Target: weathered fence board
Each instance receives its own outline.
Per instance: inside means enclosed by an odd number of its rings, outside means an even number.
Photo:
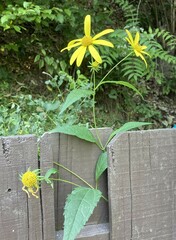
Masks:
[[[44,183],[42,183],[41,188],[41,199],[42,213],[43,233],[43,239],[41,240],[55,240],[55,219],[54,200],[54,190],[48,184]],[[45,133],[44,137],[41,137],[40,142],[40,163],[41,175],[44,175],[47,171],[48,169],[53,168],[53,161],[54,157],[53,154],[52,149],[48,143],[51,139],[48,139],[49,135]],[[58,143],[57,138],[55,142],[57,145]]]
[[[126,133],[116,137],[108,146],[109,157],[108,186],[110,208],[110,239],[115,240],[119,239],[122,240],[142,240],[175,240],[176,238],[176,131],[172,129],[168,130],[160,130],[142,131]]]
[[[84,141],[72,136],[61,134],[52,133],[52,134],[47,133],[43,137],[42,141],[44,141],[47,148],[44,155],[45,159],[49,159],[53,164],[53,161],[61,164],[73,171],[79,175],[92,185],[95,185],[94,179],[96,160],[97,162],[98,157],[101,152],[95,144]],[[56,229],[61,231],[63,228],[63,211],[67,195],[71,192],[74,186],[59,182],[55,184],[55,207]],[[99,232],[95,235],[95,239],[99,239],[98,236],[99,234],[102,238],[102,235],[100,230],[102,226],[102,233],[107,236],[103,239],[109,239],[109,231],[104,234],[104,227],[101,223],[108,223],[108,204],[103,200],[101,200],[94,212],[94,213],[89,220],[88,224],[92,225],[99,224]],[[76,178],[71,174],[59,167],[59,177],[78,184],[85,186],[80,180]],[[107,141],[109,135],[112,130],[110,129],[100,129],[99,132],[100,137],[104,143]],[[100,181],[100,188],[105,195],[107,195],[107,179],[105,174]],[[87,231],[87,237],[86,234],[78,236],[77,240],[78,239],[82,239],[86,240],[90,239]],[[62,231],[59,233],[57,233],[57,239],[62,239]],[[41,162],[43,162],[42,154],[41,156]]]
[[[37,145],[37,141],[36,137],[32,136],[23,136],[19,137],[6,137],[0,138],[0,164],[1,168],[0,173],[0,207],[1,211],[0,218],[0,240],[42,240],[42,232],[41,211],[40,202],[38,199],[31,197],[29,200],[27,196],[22,190],[22,184],[19,180],[19,174],[26,171],[30,167],[34,169],[38,168]]]
[[[109,224],[105,223],[101,224],[89,225],[86,225],[77,237],[76,239],[79,240],[109,240]],[[63,239],[63,231],[58,231],[56,235],[56,239],[58,240]]]

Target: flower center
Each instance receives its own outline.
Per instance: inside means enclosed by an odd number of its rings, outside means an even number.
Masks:
[[[82,46],[85,46],[86,47],[92,44],[93,41],[91,36],[84,36],[82,39]]]
[[[134,44],[134,48],[137,52],[141,52],[142,50],[142,46],[138,44],[136,44],[135,46]]]
[[[23,174],[22,178],[21,182],[22,180],[23,185],[29,188],[34,187],[37,185],[37,177],[36,173],[29,171],[27,171],[27,172]]]

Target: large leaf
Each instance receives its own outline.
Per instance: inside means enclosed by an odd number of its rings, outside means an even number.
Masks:
[[[84,98],[94,93],[92,92],[94,91],[88,90],[79,89],[75,89],[71,91],[68,95],[65,102],[64,103],[61,108],[60,113],[61,114],[71,105],[75,102],[79,100],[84,97]]]
[[[79,187],[72,191],[72,192],[68,197],[66,203],[64,211],[64,218],[65,216],[64,225],[64,235],[63,240],[74,240],[89,218],[93,212],[93,211],[100,199],[102,195],[102,194],[99,190],[95,189],[87,188],[83,187]]]
[[[98,180],[102,174],[107,168],[108,167],[107,158],[107,152],[102,152],[99,157],[97,161],[96,167],[95,176],[96,181],[98,181]]]
[[[96,140],[89,129],[83,126],[73,125],[66,125],[62,126],[58,126],[50,132],[57,132],[66,134],[75,136],[81,139],[83,139],[90,142],[96,143]]]
[[[113,84],[122,85],[127,87],[131,89],[141,96],[143,98],[141,94],[133,85],[128,82],[124,81],[106,81],[102,82],[99,86],[105,84],[109,83],[107,84]]]
[[[127,122],[129,123],[125,123],[123,126],[116,130],[112,132],[108,140],[108,142],[117,134],[125,132],[130,130],[136,128],[146,125],[150,125],[152,123],[146,122]]]

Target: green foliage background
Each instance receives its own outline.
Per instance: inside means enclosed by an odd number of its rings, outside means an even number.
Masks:
[[[105,86],[100,89],[97,96],[97,106],[98,126],[119,126],[127,121],[150,121],[154,123],[153,127],[170,127],[175,121],[176,108],[174,104],[176,91],[176,62],[175,51],[176,43],[174,17],[175,7],[171,1],[159,0],[160,4],[156,5],[156,1],[129,1],[125,0],[101,1],[92,0],[82,1],[52,1],[34,1],[30,2],[8,0],[0,2],[0,85],[1,89],[0,96],[0,135],[32,133],[40,134],[53,128],[56,122],[61,125],[65,123],[74,124],[80,121],[91,126],[92,122],[91,109],[92,104],[89,98],[76,103],[60,116],[59,113],[65,98],[71,90],[88,88],[89,80],[89,73],[87,69],[89,60],[88,56],[79,70],[75,66],[69,67],[69,55],[67,51],[60,53],[61,49],[71,40],[82,36],[83,30],[83,22],[85,15],[90,14],[92,18],[92,24],[95,34],[109,27],[115,29],[110,39],[114,44],[116,50],[102,47],[100,51],[103,56],[103,65],[99,75],[99,79],[118,61],[126,54],[127,49],[125,41],[125,35],[124,27],[129,29],[135,34],[136,30],[141,31],[141,43],[147,45],[150,56],[148,70],[138,58],[132,57],[122,64],[111,76],[111,80],[127,80],[135,86],[143,95],[145,100],[141,99],[133,93],[123,87]]]

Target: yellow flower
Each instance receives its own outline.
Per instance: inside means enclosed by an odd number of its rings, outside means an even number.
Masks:
[[[39,188],[39,183],[40,179],[39,172],[41,170],[37,169],[32,171],[30,171],[30,167],[24,174],[20,175],[20,179],[23,185],[22,190],[26,192],[29,198],[30,198],[29,192],[30,193],[37,198],[39,197],[35,194],[38,192]]]
[[[144,54],[149,55],[147,56],[151,56],[146,52],[144,50],[148,47],[146,46],[141,46],[139,43],[140,35],[138,31],[136,34],[134,39],[134,41],[132,36],[131,34],[127,29],[126,32],[128,36],[128,38],[126,38],[126,39],[130,45],[131,45],[137,57],[140,57],[145,63],[145,64],[147,68],[147,63],[143,55]]]
[[[113,29],[107,29],[97,34],[93,37],[91,35],[91,17],[92,16],[88,15],[85,17],[84,24],[84,34],[85,34],[82,38],[73,40],[68,43],[67,47],[61,50],[61,52],[67,49],[68,50],[72,49],[72,48],[80,46],[76,50],[72,55],[70,59],[70,65],[71,65],[76,61],[77,66],[80,66],[87,50],[89,51],[91,55],[95,60],[96,62],[101,63],[102,63],[102,60],[98,52],[94,46],[95,45],[101,45],[110,47],[114,47],[112,43],[108,41],[104,40],[100,40],[99,38],[105,35],[114,31]]]

